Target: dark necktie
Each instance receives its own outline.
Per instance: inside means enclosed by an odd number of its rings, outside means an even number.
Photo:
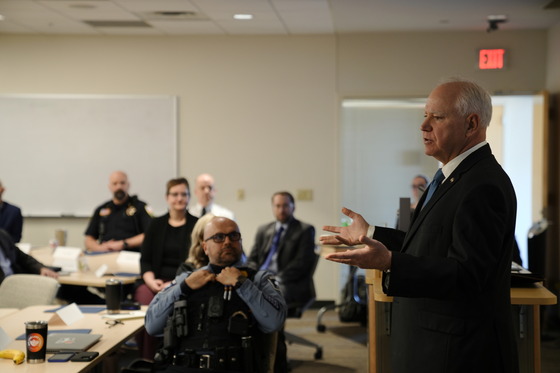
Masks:
[[[206,213],[207,212],[205,207],[203,207],[201,213],[200,217],[204,216]]]
[[[444,177],[441,167],[435,174],[433,179],[429,185],[427,191],[427,195],[422,207],[426,206],[428,202],[431,198],[445,177]]]
[[[276,232],[273,238],[271,246],[267,257],[265,261],[260,268],[260,270],[263,270],[268,269],[271,263],[272,259],[278,248],[281,236],[284,229],[282,225]]]

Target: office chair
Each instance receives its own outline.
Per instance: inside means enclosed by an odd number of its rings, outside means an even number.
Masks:
[[[338,310],[339,314],[339,320],[342,322],[359,322],[364,326],[367,322],[367,287],[365,281],[365,276],[362,274],[358,274],[358,267],[354,266],[350,266],[347,280],[342,292],[342,302],[337,304],[328,305],[321,308],[318,313],[317,318],[317,323],[316,327],[317,331],[322,333],[326,331],[326,326],[322,322],[322,318],[325,313],[330,310]]]
[[[309,286],[312,291],[313,297],[303,304],[288,304],[287,318],[301,318],[304,312],[314,303],[315,299],[315,289],[313,280],[313,276],[318,262],[319,256],[315,254],[315,260],[312,269],[309,283],[305,284],[302,284],[302,286]],[[314,358],[318,360],[322,358],[323,353],[322,346],[302,337],[296,335],[284,330],[285,340],[288,344],[297,344],[311,347],[315,348]]]
[[[30,274],[15,274],[5,278],[0,285],[0,308],[23,308],[34,305],[49,305],[54,304],[55,299],[59,286],[58,280],[49,277]]]

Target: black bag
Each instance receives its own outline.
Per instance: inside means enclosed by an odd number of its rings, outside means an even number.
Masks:
[[[350,269],[347,282],[342,291],[342,300],[343,302],[339,310],[339,320],[342,322],[359,322],[366,325],[367,319],[367,286],[365,282],[365,276],[357,274],[358,267],[352,266]]]

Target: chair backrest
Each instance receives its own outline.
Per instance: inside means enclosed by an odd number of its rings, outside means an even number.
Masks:
[[[34,305],[53,305],[59,286],[58,280],[49,277],[29,274],[15,274],[5,278],[0,285],[0,308],[23,308]]]
[[[302,314],[315,302],[315,288],[313,278],[314,273],[316,269],[320,256],[317,254],[315,254],[314,262],[310,270],[310,280],[306,283],[300,285],[303,286],[308,286],[310,294],[312,294],[311,298],[307,299],[305,303],[289,303],[288,306],[287,318],[301,318]]]

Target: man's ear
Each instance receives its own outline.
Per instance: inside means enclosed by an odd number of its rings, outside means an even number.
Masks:
[[[207,252],[206,241],[202,241],[201,245],[205,254],[208,256]]]
[[[467,136],[469,136],[477,132],[480,126],[480,117],[476,114],[472,113],[474,114],[470,114],[467,118]]]

